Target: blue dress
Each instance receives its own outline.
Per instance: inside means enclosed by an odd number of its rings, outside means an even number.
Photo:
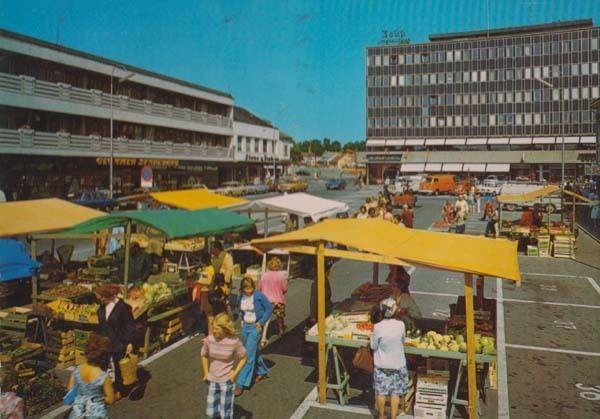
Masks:
[[[100,419],[109,418],[104,398],[103,383],[108,375],[108,371],[104,372],[96,379],[88,383],[84,382],[79,374],[79,367],[74,370],[74,386],[77,392],[76,398],[73,404],[69,419],[88,418]]]

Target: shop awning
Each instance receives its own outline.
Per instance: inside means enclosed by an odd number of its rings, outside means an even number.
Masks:
[[[513,137],[515,138],[510,138],[509,144],[521,145],[528,145],[532,143],[532,138],[530,137]]]
[[[464,172],[485,172],[486,164],[464,164],[463,169]]]
[[[425,142],[425,140],[423,139],[407,139],[406,141],[406,145],[410,145],[415,146],[423,145]]]
[[[478,236],[460,235],[405,228],[380,219],[336,219],[325,221],[303,229],[263,239],[252,240],[252,245],[264,251],[273,248],[286,248],[293,253],[295,247],[302,253],[309,246],[313,248],[318,242],[330,242],[363,252],[397,259],[412,265],[503,278],[520,282],[520,276],[517,252],[517,242],[500,239],[490,239]]]
[[[498,202],[505,203],[525,203],[534,201],[541,197],[554,193],[560,190],[560,187],[553,185],[547,185],[529,192],[520,194],[502,194],[497,197]]]
[[[0,237],[6,237],[23,235],[61,230],[70,227],[87,220],[104,215],[103,212],[92,209],[63,200],[55,198],[43,199],[0,203]]]
[[[440,139],[426,139],[425,141],[425,145],[444,145],[445,141],[444,137]]]
[[[381,146],[381,147],[385,146],[386,140],[382,139],[371,139],[366,142],[366,146],[368,147],[377,146]]]
[[[464,145],[466,141],[466,139],[464,138],[449,138],[447,139],[446,140],[446,145]]]
[[[249,201],[239,198],[231,197],[214,193],[206,189],[190,189],[188,190],[183,190],[159,192],[150,193],[150,196],[157,201],[172,207],[188,210],[197,210],[209,208],[226,208],[245,204]]]
[[[533,140],[533,144],[554,144],[555,142],[555,137],[534,137]]]
[[[510,170],[510,164],[487,164],[486,168],[486,172],[496,173],[503,172],[509,172]]]
[[[402,164],[400,171],[403,172],[423,172],[425,169],[425,164],[415,163],[404,163],[406,164]]]
[[[247,208],[252,209],[258,208],[261,209],[267,209],[271,211],[294,214],[301,218],[310,217],[315,223],[323,218],[332,217],[339,213],[349,212],[349,208],[347,204],[339,201],[331,200],[318,197],[305,193],[294,193],[252,201]]]
[[[594,136],[582,136],[580,142],[583,144],[595,144],[596,142],[596,137]]]
[[[405,144],[405,140],[403,139],[390,139],[392,140],[387,140],[386,145],[387,146],[402,146]]]
[[[112,214],[92,219],[60,232],[64,236],[94,233],[100,231],[127,224],[129,221],[133,224],[142,224],[153,228],[161,232],[169,239],[175,239],[189,237],[202,237],[218,235],[228,232],[239,232],[249,230],[254,224],[253,219],[228,211],[212,208],[198,211],[176,210],[154,210],[113,212]]]
[[[31,258],[23,242],[13,239],[0,239],[0,282],[10,281],[16,279],[29,277],[35,274],[40,265],[39,263]]]
[[[509,138],[505,137],[499,137],[497,138],[489,138],[488,140],[488,144],[493,145],[508,144],[509,142]]]
[[[443,166],[442,171],[445,172],[461,172],[462,170],[462,164],[446,163],[444,163]]]
[[[487,144],[487,138],[468,138],[466,143],[468,144],[466,145],[483,145]]]
[[[428,172],[440,172],[442,169],[442,164],[440,163],[426,163],[425,167],[425,171]]]

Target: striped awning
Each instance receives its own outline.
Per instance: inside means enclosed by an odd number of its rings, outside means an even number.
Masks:
[[[498,173],[499,172],[509,172],[510,170],[510,164],[487,164],[486,168],[486,172]]]

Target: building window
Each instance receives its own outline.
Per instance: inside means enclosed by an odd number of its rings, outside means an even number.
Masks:
[[[516,114],[515,117],[515,124],[519,126],[522,125],[523,121],[522,114]]]
[[[506,95],[506,103],[512,103],[513,101],[513,93],[511,92],[507,92]]]
[[[238,137],[237,142],[237,152],[242,152],[242,144],[244,140],[243,141],[243,137]]]
[[[498,92],[497,99],[497,103],[501,104],[504,103],[504,93],[502,92]]]
[[[534,92],[534,101],[537,102],[541,102],[542,98],[541,89],[535,89]]]
[[[579,74],[579,65],[576,63],[571,65],[571,75],[574,76],[578,76]]]
[[[588,99],[589,97],[589,88],[587,87],[582,87],[581,90],[581,99]]]
[[[453,60],[453,51],[447,51],[446,54],[446,61],[448,62],[452,62]]]
[[[487,80],[487,72],[485,70],[481,70],[483,71],[480,71],[480,78],[479,78],[481,82],[486,82]]]
[[[534,78],[539,79],[542,77],[541,74],[541,68],[539,67],[535,67],[534,70]]]
[[[569,88],[564,88],[563,91],[563,100],[569,100]]]
[[[525,91],[524,94],[524,102],[532,102],[532,92],[530,91]]]
[[[507,69],[506,72],[506,80],[513,80],[514,76],[514,70],[512,69]]]
[[[552,68],[552,77],[555,78],[559,77],[560,76],[559,71],[559,66],[557,65],[553,65]]]
[[[383,66],[389,66],[389,56],[387,55],[383,55]]]
[[[591,43],[591,50],[593,51],[598,50],[599,43],[598,42],[598,38],[592,38]]]
[[[553,101],[557,101],[560,100],[560,90],[556,88],[552,89],[552,99]]]
[[[579,93],[578,88],[575,87],[571,89],[571,99],[574,100],[579,99]]]
[[[527,56],[531,56],[531,46],[529,45],[525,45],[524,48],[524,55]]]
[[[550,73],[551,67],[549,66],[545,66],[542,68],[543,78],[548,78],[550,77]]]
[[[381,56],[377,55],[375,57],[375,66],[381,66]]]
[[[541,114],[537,113],[535,113],[534,116],[534,124],[537,125],[541,125]]]
[[[462,125],[462,118],[459,116],[455,116],[454,119],[454,125],[458,127],[461,127]]]
[[[527,79],[531,79],[531,68],[528,67],[524,69],[524,78]]]
[[[522,92],[518,91],[519,92],[515,92],[515,103],[520,103],[522,102],[523,94]]]
[[[585,76],[589,75],[589,63],[582,63],[581,66],[581,75]]]
[[[489,125],[491,126],[495,126],[496,124],[496,115],[492,114],[490,114],[489,117]]]
[[[526,115],[525,113],[524,124],[527,125],[532,125],[532,114],[528,113]]]

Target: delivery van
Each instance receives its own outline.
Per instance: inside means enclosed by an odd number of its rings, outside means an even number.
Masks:
[[[448,194],[454,194],[457,186],[456,181],[454,175],[428,175],[424,181],[420,183],[419,192],[425,194],[431,195]]]

